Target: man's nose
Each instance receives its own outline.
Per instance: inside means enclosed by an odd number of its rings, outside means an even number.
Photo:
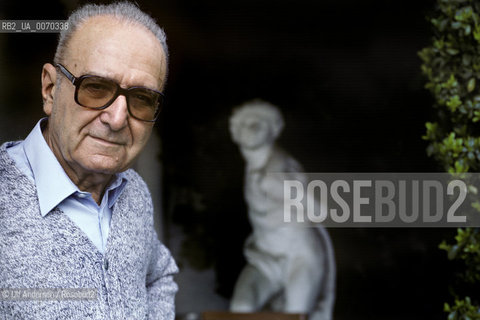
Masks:
[[[127,126],[128,110],[126,97],[123,95],[119,95],[111,105],[102,111],[102,113],[100,117],[101,121],[109,125],[111,130],[118,131],[122,129]]]

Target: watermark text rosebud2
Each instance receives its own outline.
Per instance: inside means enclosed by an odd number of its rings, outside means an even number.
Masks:
[[[453,175],[444,173],[269,173],[267,177],[266,202],[283,199],[283,223],[306,225],[319,224],[330,227],[470,227],[480,226],[480,201],[478,193],[480,185],[480,174],[465,174]],[[278,191],[268,188],[268,179],[278,182],[283,181],[283,196],[279,197]]]

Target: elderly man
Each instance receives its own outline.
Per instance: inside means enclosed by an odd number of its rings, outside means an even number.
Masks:
[[[178,270],[169,252],[159,241],[153,227],[153,213],[151,197],[143,180],[129,167],[147,142],[160,108],[167,71],[167,48],[163,31],[150,17],[128,2],[103,6],[87,5],[74,12],[68,20],[69,29],[61,34],[53,64],[45,64],[41,75],[43,108],[48,117],[41,120],[24,141],[4,143],[0,150],[0,314],[8,319],[174,319],[174,298],[177,288],[172,277]],[[80,296],[73,290],[90,289],[95,295]]]

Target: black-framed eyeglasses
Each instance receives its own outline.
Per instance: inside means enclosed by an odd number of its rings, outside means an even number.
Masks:
[[[120,94],[126,97],[128,112],[132,117],[142,121],[151,122],[155,122],[160,112],[163,102],[164,97],[163,93],[155,90],[140,86],[136,86],[125,89],[121,87],[118,83],[110,79],[93,75],[83,75],[77,78],[61,64],[54,65],[66,76],[75,87],[75,93],[74,98],[76,103],[83,107],[96,110],[102,110],[107,108],[117,99]]]

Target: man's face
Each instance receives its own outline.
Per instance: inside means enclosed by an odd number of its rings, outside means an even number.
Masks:
[[[91,110],[78,105],[74,100],[75,87],[57,70],[56,77],[63,77],[60,87],[51,86],[52,103],[44,102],[44,110],[49,116],[48,127],[44,133],[47,141],[67,174],[72,170],[77,175],[93,173],[111,174],[126,170],[145,145],[152,130],[152,124],[135,119],[129,115],[125,96],[120,96],[105,110]],[[122,87],[142,86],[161,91],[164,83],[166,68],[166,58],[161,44],[153,34],[142,26],[124,24],[108,16],[92,17],[76,31],[68,44],[67,54],[62,64],[77,77],[86,74],[93,74],[114,80]],[[56,72],[53,66],[49,65],[50,73]],[[43,89],[45,93],[45,83]]]

